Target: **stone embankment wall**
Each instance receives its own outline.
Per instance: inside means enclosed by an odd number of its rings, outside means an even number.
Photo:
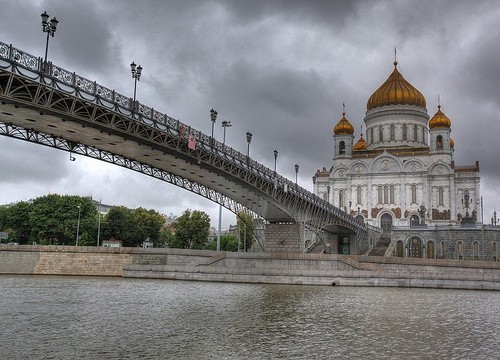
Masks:
[[[232,282],[290,284],[355,286],[388,286],[500,290],[500,262],[447,260],[439,259],[418,259],[383,257],[349,256],[329,254],[279,253],[234,253],[173,249],[111,248],[56,246],[0,246],[0,274],[25,274],[105,276]]]

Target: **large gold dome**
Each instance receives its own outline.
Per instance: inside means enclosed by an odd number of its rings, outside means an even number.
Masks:
[[[428,124],[430,129],[445,128],[450,128],[451,126],[451,120],[441,111],[441,107],[442,106],[438,105],[438,110],[434,116],[429,120]]]
[[[336,125],[334,126],[333,131],[335,135],[352,135],[354,132],[354,128],[350,122],[349,122],[345,116],[345,112],[343,112],[342,117]]]
[[[367,111],[377,107],[386,105],[401,104],[416,105],[425,108],[426,106],[426,100],[422,93],[415,88],[407,81],[404,78],[397,69],[397,61],[394,62],[394,69],[389,77],[370,97],[367,103]]]

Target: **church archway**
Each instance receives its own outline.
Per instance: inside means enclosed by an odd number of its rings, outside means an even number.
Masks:
[[[385,214],[382,214],[380,220],[381,228],[385,234],[386,233],[391,232],[392,228],[392,224],[393,220],[391,215],[387,213],[383,213]]]
[[[435,248],[434,243],[433,241],[429,241],[427,244],[427,258],[435,258]]]
[[[415,258],[422,258],[422,243],[421,239],[417,238],[418,237],[414,237],[410,239],[409,247],[410,249],[410,257]]]
[[[338,253],[344,255],[349,255],[350,253],[350,238],[348,237],[343,237],[339,239],[338,246]]]

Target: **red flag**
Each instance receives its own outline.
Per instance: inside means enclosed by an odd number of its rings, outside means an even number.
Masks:
[[[195,150],[196,148],[196,140],[194,136],[190,134],[188,140],[188,148],[191,150]]]

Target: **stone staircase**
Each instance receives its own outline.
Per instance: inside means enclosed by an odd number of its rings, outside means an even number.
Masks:
[[[368,255],[371,256],[384,256],[387,250],[391,243],[391,237],[390,233],[384,233],[377,242]]]

